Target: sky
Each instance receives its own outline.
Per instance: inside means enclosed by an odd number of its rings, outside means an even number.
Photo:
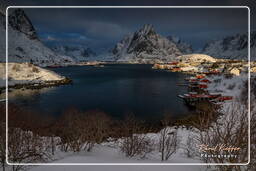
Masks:
[[[39,36],[42,41],[49,45],[62,44],[69,44],[90,47],[96,51],[100,51],[112,48],[119,41],[126,35],[134,32],[141,28],[144,24],[153,24],[156,32],[163,36],[177,36],[182,40],[192,45],[194,49],[202,48],[208,41],[218,39],[228,35],[232,35],[238,33],[245,33],[248,29],[248,10],[245,8],[228,8],[222,9],[218,8],[210,9],[204,9],[200,8],[192,9],[176,9],[172,8],[158,9],[154,8],[146,9],[98,9],[90,9],[87,8],[83,9],[24,9],[36,29]],[[252,20],[255,14],[256,2],[241,0],[217,0],[213,1],[191,0],[190,1],[180,0],[165,1],[161,0],[156,1],[148,0],[130,0],[128,1],[124,0],[120,1],[114,0],[75,0],[71,1],[53,0],[12,0],[13,5],[115,5],[179,5],[202,5],[206,6],[213,5],[246,5],[251,8]],[[250,28],[256,29],[254,22]]]

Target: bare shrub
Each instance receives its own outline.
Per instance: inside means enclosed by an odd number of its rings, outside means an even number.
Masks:
[[[61,150],[67,152],[69,149],[75,152],[79,152],[82,148],[83,147],[83,143],[81,139],[82,135],[83,126],[81,123],[81,119],[82,113],[75,109],[70,109],[66,111],[65,111],[61,118],[59,120],[57,128],[57,135],[60,136],[61,140]]]
[[[195,144],[197,143],[197,137],[194,135],[190,135],[192,134],[188,135],[187,142],[186,140],[186,145],[184,149],[185,150],[185,154],[186,154],[188,158],[194,158],[198,156],[198,151],[196,150],[197,148]]]
[[[176,152],[178,146],[178,142],[177,129],[171,130],[169,126],[170,126],[171,120],[171,119],[167,114],[161,122],[164,128],[160,131],[159,144],[159,151],[161,154],[161,160],[163,161],[168,160],[171,156],[172,155]]]
[[[27,63],[28,68],[29,67],[33,67],[34,65],[31,63]]]
[[[44,147],[43,140],[40,136],[36,135],[31,132],[27,131],[24,131],[18,128],[9,128],[8,131],[8,158],[9,162],[14,163],[28,163],[32,162],[32,163],[40,161],[46,161],[50,156]],[[23,166],[21,165],[13,165],[12,167],[14,171],[22,170]]]
[[[91,110],[93,111],[88,111],[84,113],[83,112],[83,117],[82,121],[85,126],[82,133],[82,141],[85,143],[84,150],[89,151],[91,151],[95,143],[100,143],[109,136],[109,132],[112,121],[110,117],[109,117],[103,112],[96,110]]]
[[[246,163],[248,159],[247,157],[248,153],[248,121],[247,116],[248,112],[246,106],[242,105],[236,105],[234,104],[230,106],[222,117],[208,129],[200,132],[200,141],[201,145],[200,149],[202,153],[206,153],[210,155],[215,155],[219,153],[227,155],[234,155],[237,157],[229,157],[227,158],[223,157],[219,157],[203,158],[206,162],[223,163]],[[232,147],[237,148],[237,150],[217,152],[213,150],[208,150],[206,151],[204,147],[218,147],[222,146],[227,147]],[[217,167],[221,170],[231,170],[231,169],[235,170],[240,171],[241,167],[235,166],[224,166],[218,165]]]
[[[148,128],[145,127],[142,122],[138,121],[134,116],[135,115],[129,114],[131,115],[127,115],[122,125],[122,130],[125,135],[125,137],[123,137],[121,142],[120,145],[121,152],[123,152],[127,157],[131,157],[138,156],[141,158],[147,157],[146,156],[147,154],[153,151],[154,147],[154,142],[144,133],[147,132]]]
[[[40,72],[38,68],[36,66],[32,66],[32,72],[39,73]]]
[[[60,148],[64,151],[68,151],[69,149],[75,152],[79,152],[83,149],[87,151],[91,151],[95,143],[99,143],[103,141],[104,139],[108,137],[109,129],[110,129],[111,119],[104,113],[100,111],[94,110],[96,111],[81,112],[75,109],[68,109],[63,115],[60,119],[58,125],[57,131],[57,135],[59,135],[61,139],[61,144],[62,148]]]
[[[91,133],[92,140],[96,142],[96,143],[100,143],[106,138],[109,136],[109,131],[111,128],[112,120],[108,115],[103,112],[96,110],[91,110],[93,111],[88,111],[83,114],[86,115],[86,121],[88,125],[87,131]]]
[[[12,68],[12,71],[13,69],[16,73],[17,72],[21,71],[20,65],[18,64],[14,64]]]
[[[197,116],[196,119],[191,120],[191,122],[192,126],[202,131],[205,130],[209,129],[212,125],[222,113],[221,114],[220,110],[222,106],[218,104],[218,105],[213,104],[209,102],[203,102],[201,103],[200,103],[196,106],[197,110],[196,109],[195,115]]]
[[[251,149],[250,155],[251,153],[251,161],[248,167],[248,169],[254,171],[252,170],[256,170],[256,111],[255,104],[252,108],[251,113],[251,120],[250,124],[251,122],[250,128],[251,132],[250,133],[251,143],[251,147],[250,151]]]

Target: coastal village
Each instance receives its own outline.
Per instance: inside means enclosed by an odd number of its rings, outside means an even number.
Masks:
[[[201,54],[193,54],[187,55],[180,56],[174,61],[166,63],[160,63],[154,64],[152,68],[157,69],[165,70],[173,72],[180,72],[189,74],[191,76],[185,79],[183,83],[178,86],[188,86],[188,93],[184,94],[178,95],[179,98],[183,99],[186,104],[190,106],[195,106],[198,102],[205,101],[216,104],[222,103],[223,102],[230,101],[234,98],[231,96],[225,96],[220,93],[210,93],[208,90],[208,84],[213,81],[214,76],[224,75],[226,78],[235,76],[239,76],[244,73],[247,74],[248,72],[249,65],[247,61],[238,60],[222,59],[216,59],[207,55]],[[256,62],[250,62],[250,73],[256,72]]]

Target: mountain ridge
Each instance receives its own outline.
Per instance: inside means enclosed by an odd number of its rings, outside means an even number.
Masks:
[[[115,60],[120,61],[137,62],[142,63],[153,62],[168,61],[172,60],[176,57],[182,55],[181,51],[179,50],[174,42],[172,42],[165,37],[162,36],[156,33],[156,32],[151,24],[145,24],[144,26],[137,31],[132,34],[125,36],[122,40],[118,42],[112,50],[112,54],[113,54]]]
[[[248,58],[248,33],[237,33],[237,34],[229,36],[227,36],[221,39],[216,40],[212,40],[205,44],[205,45],[201,51],[201,53],[203,53],[218,58],[237,59],[242,59],[247,60]],[[251,43],[250,41],[251,57],[252,59],[256,59],[256,31],[252,31],[251,34]]]
[[[72,58],[65,56],[59,55],[54,52],[43,44],[39,39],[37,35],[36,31],[31,22],[23,10],[19,9],[15,9],[10,12],[8,17],[9,21],[8,34],[8,62],[30,62],[35,64],[44,66],[58,64],[63,64],[70,63],[74,62]],[[1,12],[0,19],[0,34],[4,36],[6,31],[5,24],[5,14]],[[5,36],[0,39],[0,54],[5,54],[5,46],[6,48]],[[5,58],[1,58],[0,61],[5,63]]]
[[[91,58],[96,56],[96,54],[91,48],[84,46],[78,45],[80,46],[70,45],[57,45],[50,47],[53,51],[59,54],[72,57],[74,59],[77,61],[85,61]]]

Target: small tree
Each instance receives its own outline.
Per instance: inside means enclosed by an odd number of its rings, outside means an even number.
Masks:
[[[81,112],[75,109],[69,109],[64,113],[59,122],[57,128],[57,135],[59,135],[61,139],[62,150],[67,151],[70,149],[75,152],[78,152],[82,150],[91,151],[95,143],[101,143],[104,139],[108,137],[111,123],[111,119],[104,113],[100,111],[94,110],[96,111]]]
[[[85,127],[84,126],[82,137],[83,141],[85,144],[84,149],[87,151],[91,151],[95,143],[99,143],[103,142],[103,140],[109,136],[110,132],[111,125],[112,121],[110,117],[108,116],[103,112],[96,110],[91,110],[93,111],[88,111],[84,113],[83,114],[84,117],[83,117],[82,121]]]
[[[244,163],[248,160],[247,155],[248,157],[248,121],[247,116],[248,112],[246,106],[242,105],[238,105],[232,104],[225,112],[225,114],[219,119],[208,129],[200,132],[200,144],[204,145],[208,145],[212,147],[221,145],[230,146],[238,148],[238,150],[228,151],[222,152],[222,154],[231,155],[235,155],[238,157],[226,158],[222,157],[204,158],[205,162],[224,163]],[[218,165],[219,170],[223,171],[230,170],[238,171],[242,170],[242,167],[236,166],[226,166]],[[207,151],[207,154],[214,155],[219,154],[214,151]]]
[[[123,152],[127,157],[131,157],[138,156],[142,158],[146,157],[147,154],[153,151],[154,143],[145,133],[148,132],[149,129],[142,125],[144,124],[140,122],[135,119],[134,115],[127,115],[122,125],[122,130],[125,135],[126,136],[122,138],[120,146],[121,152]]]
[[[177,129],[171,130],[169,126],[170,126],[171,122],[170,116],[166,115],[162,121],[161,122],[163,126],[163,128],[160,132],[159,143],[159,151],[161,154],[161,160],[163,161],[168,160],[171,156],[172,155],[176,152],[178,144]]]
[[[83,147],[83,143],[81,139],[82,135],[83,126],[81,123],[82,113],[75,109],[71,108],[64,112],[64,113],[57,124],[57,135],[60,136],[61,140],[61,149],[66,152],[70,149],[71,150],[75,152],[79,152],[82,148]]]
[[[29,131],[24,131],[18,128],[10,128],[9,126],[8,133],[8,158],[9,162],[16,163],[28,163],[32,162],[32,163],[40,161],[40,162],[43,161],[47,160],[50,156],[46,150],[45,151],[43,140],[40,136],[36,135]],[[17,171],[22,169],[24,167],[21,165],[12,165],[13,171]]]

